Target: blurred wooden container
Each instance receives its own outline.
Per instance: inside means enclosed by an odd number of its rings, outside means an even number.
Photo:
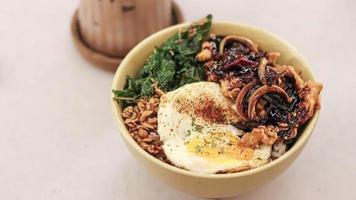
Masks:
[[[83,56],[93,63],[97,65],[114,71],[122,58],[138,43],[148,36],[156,32],[177,22],[182,22],[183,18],[179,10],[171,0],[80,0],[80,5],[78,10],[74,16],[72,22],[72,33],[76,44]]]

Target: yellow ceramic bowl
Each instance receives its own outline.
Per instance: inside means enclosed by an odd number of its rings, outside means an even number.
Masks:
[[[278,159],[258,168],[242,172],[230,174],[200,174],[177,168],[162,162],[144,151],[134,140],[130,135],[121,116],[122,108],[116,101],[112,101],[113,111],[121,134],[128,148],[141,165],[155,177],[166,183],[172,187],[187,193],[197,196],[215,198],[237,196],[257,188],[271,180],[279,175],[289,167],[302,151],[310,136],[319,116],[319,111],[315,115],[304,128],[301,135],[291,149]],[[269,51],[274,51],[282,53],[277,63],[289,64],[301,69],[304,80],[314,80],[314,77],[307,63],[300,53],[291,45],[287,42],[268,32],[257,28],[241,24],[220,22],[213,23],[211,32],[220,35],[234,34],[244,36],[249,38],[259,45],[261,49]],[[141,42],[133,49],[129,53],[122,62],[115,75],[113,83],[113,89],[123,89],[127,75],[134,76],[136,75],[148,57],[153,51],[154,47],[160,45],[167,39],[179,31],[179,29],[189,24],[182,24],[170,27],[158,32]]]

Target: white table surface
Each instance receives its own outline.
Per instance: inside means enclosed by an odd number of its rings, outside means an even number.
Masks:
[[[79,54],[73,44],[69,27],[71,16],[80,1],[66,0],[56,1],[40,0],[28,1],[13,0],[1,2],[0,11],[0,200],[26,200],[30,199],[43,200],[69,200],[168,199],[172,200],[196,198],[174,190],[150,176],[143,170],[128,152],[121,139],[112,116],[109,96],[113,74],[98,69],[87,63]],[[241,22],[258,26],[275,33],[294,44],[305,56],[310,63],[319,81],[323,82],[325,87],[322,96],[322,111],[319,122],[310,141],[302,154],[290,168],[278,178],[258,190],[243,196],[238,199],[324,199],[356,199],[355,181],[356,177],[356,114],[354,105],[356,101],[356,53],[356,1],[350,0],[336,1],[271,1],[231,0],[178,0],[187,20],[197,19],[208,13],[214,14],[215,19]]]

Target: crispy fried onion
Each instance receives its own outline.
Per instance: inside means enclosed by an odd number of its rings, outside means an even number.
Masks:
[[[267,52],[266,58],[267,56],[268,63],[275,64],[276,64],[276,62],[277,60],[280,55],[280,53],[278,52],[269,52],[268,54]]]
[[[283,139],[285,140],[289,140],[295,138],[297,136],[298,132],[298,131],[297,127],[293,127],[293,129],[292,127],[288,134],[284,135],[283,134]]]
[[[267,84],[266,75],[266,68],[268,61],[267,59],[263,57],[263,58],[260,59],[258,66],[258,76],[260,80],[263,84]]]
[[[202,48],[201,52],[196,55],[196,59],[200,62],[205,62],[211,59],[213,54],[213,47],[211,43],[206,41],[202,43]]]
[[[248,92],[255,86],[255,83],[249,83],[242,88],[238,95],[236,99],[236,106],[238,115],[244,120],[246,121],[248,120],[252,120],[257,121],[259,118],[256,111],[256,106],[258,102],[262,96],[268,93],[277,93],[284,97],[286,101],[291,102],[292,100],[284,90],[278,86],[274,85],[271,86],[265,85],[262,86],[252,93],[248,100],[248,102],[247,115],[244,111],[243,101]]]
[[[259,126],[257,127],[252,129],[252,131],[247,133],[242,136],[240,145],[243,146],[253,148],[257,148],[261,145],[271,145],[275,143],[275,142],[278,138],[277,132],[279,132],[278,127],[270,126]]]
[[[274,68],[280,75],[280,77],[285,77],[285,76],[293,78],[295,81],[295,86],[298,91],[304,87],[304,82],[300,75],[298,73],[295,69],[294,67],[290,66],[283,65],[281,66],[277,66]],[[279,78],[278,82],[279,82],[280,85],[283,81]]]
[[[242,36],[231,35],[227,35],[229,36],[223,37],[225,38],[221,41],[219,49],[220,49],[220,54],[223,54],[225,45],[228,41],[236,41],[243,44],[247,47],[252,51],[254,52],[258,52],[258,45],[253,42],[249,39]]]

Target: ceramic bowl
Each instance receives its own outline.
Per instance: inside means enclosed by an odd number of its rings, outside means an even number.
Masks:
[[[119,127],[119,131],[129,150],[137,160],[141,166],[157,179],[176,189],[190,194],[196,196],[214,198],[237,196],[253,190],[277,177],[292,164],[302,151],[312,133],[314,127],[318,119],[319,112],[316,112],[314,116],[304,127],[300,136],[290,150],[289,150],[281,157],[263,166],[250,170],[242,172],[229,174],[201,174],[181,169],[165,163],[155,158],[141,148],[130,135],[121,116],[122,108],[116,101],[112,100],[112,106],[116,121]],[[211,32],[220,35],[225,35],[232,34],[244,36],[254,41],[262,50],[280,52],[281,54],[277,62],[294,66],[302,70],[302,76],[304,80],[314,80],[314,77],[309,66],[303,57],[292,45],[273,34],[259,28],[241,24],[220,22],[213,23]],[[154,47],[159,46],[166,40],[188,24],[181,24],[167,28],[156,33],[144,40],[131,50],[122,62],[115,75],[113,83],[113,89],[123,89],[127,75],[131,76],[135,76],[143,65],[148,57],[153,51]]]

